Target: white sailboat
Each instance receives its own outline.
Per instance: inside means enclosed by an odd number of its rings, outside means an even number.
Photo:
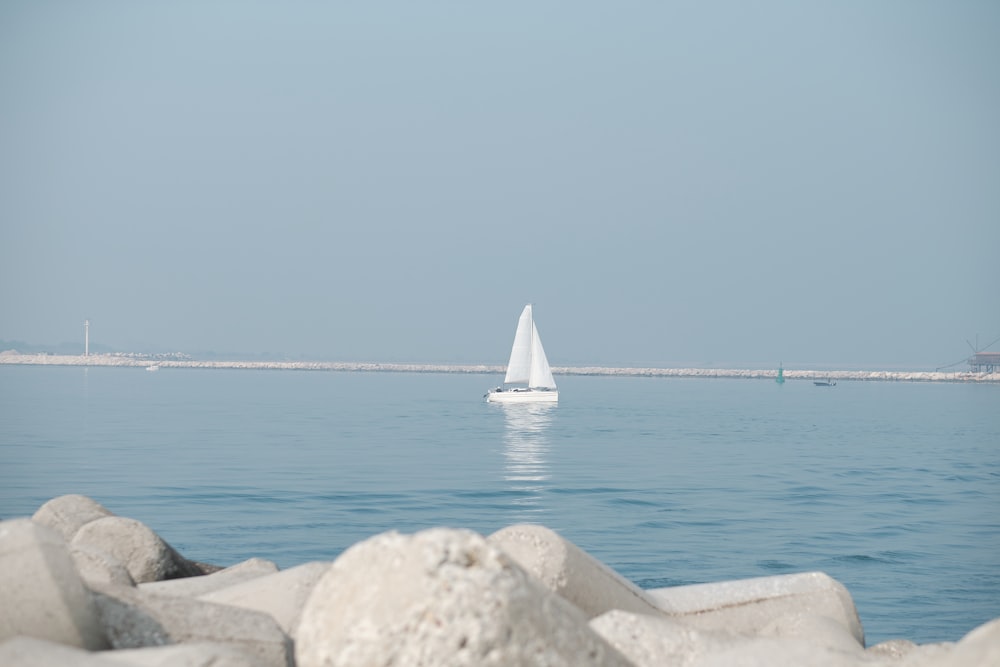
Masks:
[[[487,393],[485,398],[490,402],[518,403],[527,402],[558,402],[558,391],[536,327],[533,320],[532,305],[525,306],[519,318],[509,362],[503,384]]]

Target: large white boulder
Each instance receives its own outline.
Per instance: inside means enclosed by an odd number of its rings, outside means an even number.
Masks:
[[[388,665],[519,665],[612,666],[630,663],[588,627],[583,613],[543,587],[504,553],[477,534],[466,530],[432,529],[408,536],[388,532],[355,545],[341,555],[317,584],[305,606],[296,637],[297,667]]]

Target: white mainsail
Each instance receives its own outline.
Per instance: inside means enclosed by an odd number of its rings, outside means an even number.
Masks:
[[[533,321],[532,307],[530,304],[525,307],[520,316],[504,381],[505,384],[525,384],[530,388],[544,388],[555,389],[556,385],[536,327]]]
[[[533,323],[532,308],[530,304],[524,308],[519,318],[511,353],[504,382],[506,384],[527,384],[530,380],[533,331]]]

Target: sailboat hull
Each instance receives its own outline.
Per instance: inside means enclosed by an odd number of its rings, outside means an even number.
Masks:
[[[530,390],[518,390],[496,391],[489,391],[486,397],[488,402],[507,403],[526,403],[549,402],[558,402],[558,391]]]

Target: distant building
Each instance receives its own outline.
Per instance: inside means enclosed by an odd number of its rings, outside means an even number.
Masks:
[[[1000,352],[978,352],[968,359],[970,367],[973,372],[979,372],[992,373],[1000,371]]]

